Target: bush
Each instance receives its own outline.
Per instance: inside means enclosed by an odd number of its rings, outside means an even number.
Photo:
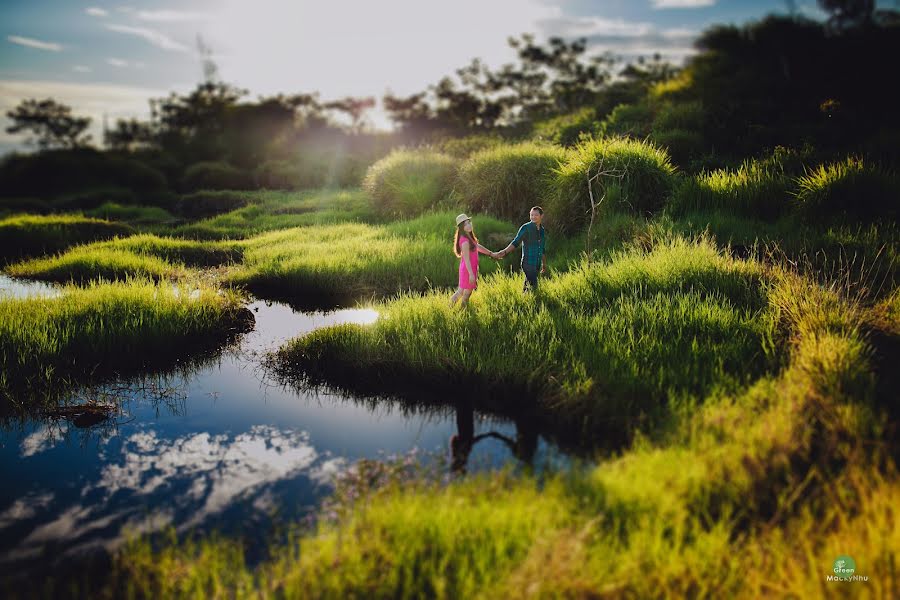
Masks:
[[[206,218],[225,213],[243,207],[249,203],[248,195],[227,191],[202,191],[181,196],[180,212],[185,218],[192,219]]]
[[[515,145],[506,145],[477,152],[460,167],[455,193],[468,210],[477,213],[488,213],[497,217],[515,221],[524,219],[529,208],[534,205],[543,204],[552,192],[551,184],[553,172],[566,158],[566,150],[556,146],[528,142]]]
[[[446,154],[427,149],[404,149],[395,151],[369,167],[363,182],[363,188],[373,200],[376,208],[381,214],[406,217],[418,215],[445,202],[450,194],[457,170],[458,160]]]
[[[574,146],[583,134],[593,134],[599,131],[600,124],[596,119],[595,109],[586,107],[572,113],[558,116],[536,123],[534,127],[534,134],[540,138],[555,144],[566,146]]]
[[[596,202],[606,195],[601,207],[603,211],[626,208],[639,214],[653,213],[662,207],[668,199],[675,182],[675,168],[671,163],[665,150],[649,142],[617,137],[586,140],[570,151],[568,160],[555,171],[556,192],[551,198],[549,216],[561,231],[571,233],[587,224],[591,207],[589,192],[587,186],[588,177],[596,174],[600,170],[625,173],[621,178],[606,177],[593,184],[592,191]]]
[[[762,162],[748,159],[737,170],[719,169],[683,180],[676,189],[669,207],[673,214],[680,215],[698,211],[724,211],[752,218],[773,221],[787,213],[791,207],[790,196],[794,185],[790,177],[784,174],[782,166],[772,161]]]
[[[6,159],[0,169],[0,194],[11,196],[25,196],[46,198],[94,188],[115,187],[128,189],[142,194],[161,191],[167,189],[167,180],[161,172],[137,160],[96,151],[92,149],[46,151],[29,155],[14,155]]]
[[[806,219],[818,221],[849,219],[864,221],[886,220],[893,221],[897,220],[900,203],[900,181],[896,175],[864,164],[861,158],[849,157],[843,161],[819,166],[796,180],[799,189],[796,194],[798,211]]]
[[[250,179],[245,172],[225,162],[208,161],[196,163],[187,168],[182,179],[182,186],[186,191],[209,190],[223,190],[228,189],[237,190],[250,189],[251,185]]]

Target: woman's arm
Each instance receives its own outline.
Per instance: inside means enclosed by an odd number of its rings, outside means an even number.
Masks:
[[[495,253],[491,251],[482,245],[483,244],[478,243],[477,246],[477,251],[481,254],[489,255],[493,257]]]

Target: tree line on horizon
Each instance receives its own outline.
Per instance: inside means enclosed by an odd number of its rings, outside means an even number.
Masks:
[[[22,195],[48,166],[28,168],[41,155],[106,156],[123,165],[130,160],[162,174],[169,188],[179,191],[205,187],[310,187],[322,183],[321,174],[331,173],[328,183],[357,184],[366,166],[398,146],[411,146],[476,135],[508,139],[539,138],[569,146],[586,136],[615,134],[646,138],[667,147],[683,168],[695,171],[757,155],[778,146],[811,146],[820,151],[868,153],[891,165],[898,159],[889,141],[900,128],[895,95],[885,83],[891,77],[883,64],[900,51],[900,12],[876,9],[874,0],[818,0],[830,18],[822,23],[797,16],[771,16],[743,25],[716,25],[705,30],[695,42],[698,53],[679,69],[657,56],[624,64],[610,54],[589,55],[586,41],[552,38],[543,45],[527,34],[508,40],[517,53],[517,62],[493,70],[477,59],[423,91],[403,97],[386,94],[381,101],[396,131],[379,133],[365,128],[366,113],[376,105],[374,96],[323,101],[317,93],[281,94],[247,101],[248,92],[218,79],[211,65],[203,82],[190,92],[150,100],[151,118],[118,120],[104,135],[105,153],[92,148],[86,132],[91,119],[72,114],[71,108],[52,99],[27,99],[6,114],[12,122],[7,132],[32,132],[39,150],[34,156],[7,156],[0,169],[6,195]],[[662,88],[667,91],[664,105],[653,98]],[[662,132],[655,125],[662,120],[669,122]]]

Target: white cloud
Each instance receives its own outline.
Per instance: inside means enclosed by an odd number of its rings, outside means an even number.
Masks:
[[[97,7],[88,7],[85,11],[85,13],[91,16],[98,17],[105,17],[109,14],[107,10]]]
[[[658,54],[669,60],[680,61],[695,53],[692,42],[697,37],[697,32],[684,28],[661,29],[649,22],[631,22],[618,19],[614,20],[597,17],[557,17],[541,20],[538,25],[540,31],[545,37],[586,38],[589,53],[600,53],[609,52],[627,59]]]
[[[62,50],[63,46],[57,43],[43,41],[32,38],[15,35],[8,35],[7,40],[11,43],[37,49],[49,51],[58,52]]]
[[[130,26],[117,24],[107,24],[106,28],[112,31],[137,36],[162,49],[182,52],[186,52],[190,49],[183,44],[177,42],[161,32],[147,28]]]
[[[690,8],[695,8],[708,7],[716,4],[716,0],[651,0],[654,9],[667,9]]]
[[[127,67],[129,63],[124,60],[116,58],[107,58],[106,63],[110,65],[118,68],[122,68]]]
[[[179,11],[175,10],[159,10],[151,11],[143,10],[137,12],[137,18],[144,21],[161,22],[169,22],[208,20],[210,17],[209,13]]]
[[[89,67],[84,65],[76,65],[71,69],[75,72],[82,73],[91,73],[92,71],[93,70]]]

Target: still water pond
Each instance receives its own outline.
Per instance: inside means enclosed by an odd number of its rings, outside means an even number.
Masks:
[[[232,347],[188,374],[144,377],[79,392],[81,399],[117,398],[123,412],[106,422],[85,429],[63,419],[13,420],[0,428],[0,571],[25,570],[63,558],[79,556],[100,548],[110,549],[121,543],[126,532],[152,531],[170,525],[183,532],[194,528],[236,530],[264,537],[267,526],[279,519],[295,519],[309,513],[329,489],[333,476],[360,458],[419,452],[446,454],[451,436],[457,433],[457,414],[451,409],[423,414],[405,414],[389,402],[370,405],[323,391],[296,392],[272,384],[261,364],[264,354],[296,336],[333,323],[370,323],[378,317],[373,310],[356,309],[303,313],[279,303],[256,301],[248,306],[256,320],[255,328]],[[469,469],[494,468],[515,460],[507,444],[498,438],[486,437],[475,446],[469,457]],[[56,294],[53,287],[0,277],[0,297]],[[511,439],[517,435],[513,424],[475,414],[475,434],[495,431]],[[536,444],[538,457],[549,453],[543,439]]]

